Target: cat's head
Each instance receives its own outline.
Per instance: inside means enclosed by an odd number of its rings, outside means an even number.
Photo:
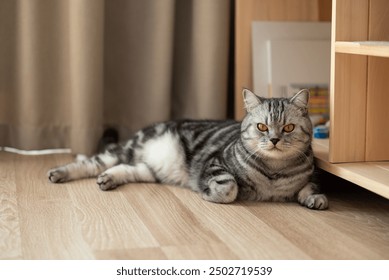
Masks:
[[[250,91],[246,89],[242,93],[247,114],[242,122],[241,135],[244,145],[251,153],[260,155],[264,157],[276,159],[285,159],[297,156],[303,156],[308,147],[310,146],[312,137],[312,124],[308,114],[309,91],[304,89],[300,91],[290,98],[265,98],[259,97]]]

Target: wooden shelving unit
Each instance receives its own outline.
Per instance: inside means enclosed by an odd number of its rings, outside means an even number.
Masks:
[[[389,160],[389,129],[384,129],[389,120],[387,109],[389,102],[389,81],[388,77],[389,69],[389,0],[333,0],[332,9],[332,19],[331,92],[330,104],[331,116],[331,121],[329,161],[333,163],[346,162],[383,161]]]
[[[387,129],[389,121],[388,113],[389,93],[389,0],[333,0],[332,7],[332,32],[331,65],[330,114],[331,127],[329,140],[315,140],[313,144],[317,165],[327,171],[383,196],[389,199],[389,129]]]

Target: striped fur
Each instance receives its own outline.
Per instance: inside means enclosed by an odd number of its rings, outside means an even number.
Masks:
[[[324,209],[328,207],[327,199],[324,194],[319,194],[317,186],[311,181],[314,167],[311,143],[312,126],[307,111],[309,93],[303,89],[292,98],[268,99],[258,97],[248,90],[244,90],[244,98],[247,114],[242,122],[230,121],[198,121],[188,120],[159,123],[148,127],[136,133],[133,138],[122,144],[109,144],[105,152],[87,159],[50,170],[48,174],[50,182],[57,183],[83,178],[98,176],[97,183],[102,190],[113,189],[120,185],[132,182],[152,182],[176,185],[189,188],[200,193],[203,199],[219,203],[229,203],[236,200],[271,201],[297,201],[303,205],[315,209]],[[257,125],[262,124],[268,129],[262,132]],[[293,131],[286,130],[292,127]]]

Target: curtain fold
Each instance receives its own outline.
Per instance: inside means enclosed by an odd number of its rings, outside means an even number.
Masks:
[[[174,17],[175,1],[169,0],[158,1],[152,0],[141,1],[131,0],[120,0],[118,1],[106,1],[105,44],[105,102],[104,113],[107,123],[112,126],[119,126],[120,135],[127,138],[136,130],[152,122],[170,119],[171,101],[172,66],[174,34]]]
[[[0,145],[28,150],[59,148],[71,148],[74,153],[92,154],[95,150],[105,126],[117,127],[122,138],[126,138],[143,126],[154,122],[180,118],[225,118],[227,101],[229,33],[231,0],[117,0],[113,1],[95,0],[1,0],[0,5]]]
[[[201,1],[193,0],[189,8],[186,1],[177,1],[176,20],[176,30],[174,72],[173,76],[181,77],[173,80],[173,97],[172,101],[175,105],[173,109],[173,115],[179,117],[187,115],[199,118],[218,118],[225,117],[227,108],[227,89],[229,37],[230,6],[228,1],[220,0],[213,1],[199,0]],[[187,24],[180,24],[183,22]]]
[[[103,43],[104,29],[104,0],[70,0],[69,5],[69,69],[71,102],[70,106],[71,120],[70,146],[74,152],[83,152],[89,154],[95,152],[97,140],[101,135],[103,120],[103,88],[104,84],[103,67],[103,53],[104,47]]]

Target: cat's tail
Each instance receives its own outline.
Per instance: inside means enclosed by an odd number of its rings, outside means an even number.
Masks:
[[[116,128],[108,128],[106,129],[105,129],[103,134],[100,140],[99,141],[98,148],[98,152],[101,153],[106,150],[107,147],[112,144],[118,144],[119,140],[119,134]]]

